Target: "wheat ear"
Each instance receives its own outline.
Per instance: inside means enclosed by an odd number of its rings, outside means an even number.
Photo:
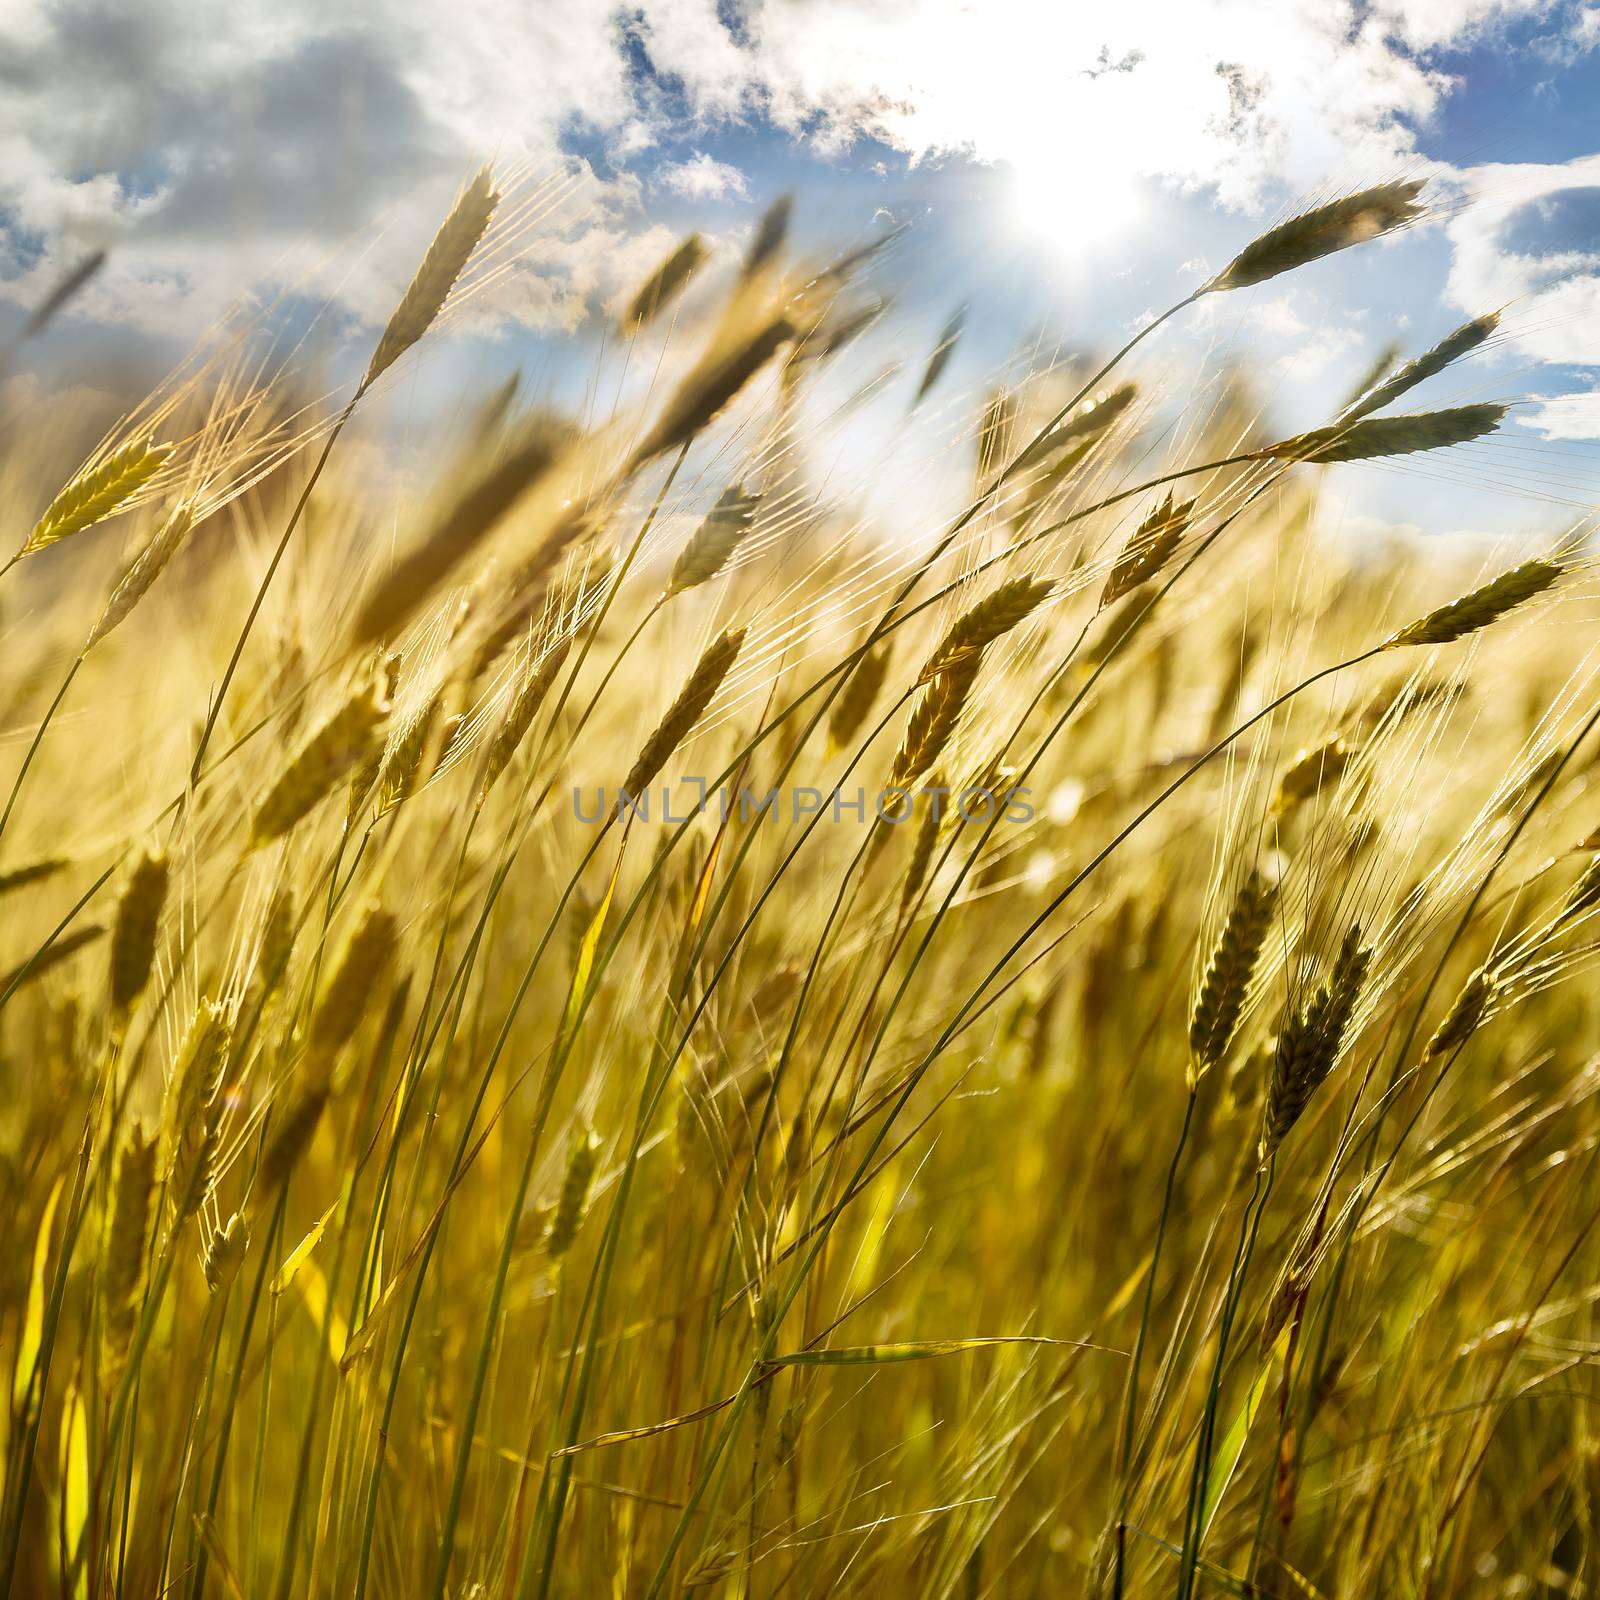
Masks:
[[[483,167],[462,192],[431,243],[416,274],[388,322],[373,354],[363,381],[363,389],[368,386],[423,337],[440,312],[488,226],[500,198],[492,183],[490,167]]]
[[[1369,188],[1304,213],[1269,230],[1247,245],[1224,269],[1204,286],[1203,292],[1227,291],[1256,285],[1332,253],[1386,234],[1420,217],[1425,209],[1416,202],[1426,180],[1403,180]]]

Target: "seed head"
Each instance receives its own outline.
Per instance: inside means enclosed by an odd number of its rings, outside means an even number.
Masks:
[[[829,725],[829,742],[836,749],[843,748],[857,733],[871,710],[883,683],[892,655],[892,644],[886,641],[863,654],[848,674],[833,707]]]
[[[652,321],[675,299],[709,255],[707,249],[699,233],[692,233],[682,241],[638,290],[622,319],[624,332],[637,333]]]
[[[592,1130],[584,1128],[579,1131],[570,1149],[559,1198],[546,1237],[546,1249],[551,1258],[559,1258],[571,1248],[581,1225],[586,1208],[600,1145]]]
[[[271,1197],[287,1181],[312,1139],[330,1097],[331,1083],[326,1071],[313,1066],[306,1081],[297,1084],[275,1120],[257,1172],[256,1187],[262,1197]]]
[[[393,915],[375,903],[369,905],[350,937],[314,1011],[310,1031],[309,1047],[313,1056],[330,1061],[352,1037],[363,1016],[377,982],[392,961],[398,945],[398,923]]]
[[[622,785],[624,792],[633,797],[641,796],[668,758],[689,734],[715,695],[738,655],[745,637],[744,628],[723,633],[707,647],[682,690],[644,746]]]
[[[952,737],[975,681],[979,662],[977,654],[970,654],[933,678],[909,720],[902,744],[893,762],[889,782],[891,788],[901,790],[932,767],[939,758]]]
[[[220,1090],[231,1037],[231,1019],[223,1007],[202,999],[169,1081],[165,1118],[168,1151],[167,1200],[174,1230],[199,1209],[211,1188],[214,1166],[220,1139]]]
[[[124,1017],[147,986],[153,962],[156,941],[169,883],[169,868],[166,856],[157,846],[147,846],[133,865],[120,899],[112,935],[109,984],[113,1014]]]
[[[250,1232],[246,1219],[236,1211],[213,1235],[203,1257],[203,1271],[209,1290],[214,1294],[221,1292],[233,1281],[248,1249]]]
[[[1354,420],[1377,411],[1485,342],[1497,328],[1500,320],[1498,312],[1492,312],[1461,325],[1428,351],[1403,366],[1360,396],[1345,412],[1347,420]]]
[[[368,386],[424,335],[440,312],[490,222],[501,195],[493,188],[489,166],[482,168],[462,192],[429,247],[414,278],[391,317],[375,349],[362,385]]]
[[[135,1121],[123,1142],[116,1167],[109,1220],[101,1265],[101,1346],[104,1366],[108,1372],[119,1372],[129,1349],[142,1287],[152,1224],[158,1145],[156,1137]]]
[[[1480,969],[1469,977],[1443,1020],[1425,1048],[1423,1055],[1424,1063],[1450,1056],[1467,1041],[1479,1025],[1495,995],[1495,982],[1489,974]]]
[[[85,653],[121,624],[159,577],[187,537],[193,525],[193,511],[181,505],[167,517],[149,540],[113,590],[83,647]]]
[[[372,755],[390,706],[380,684],[369,678],[302,746],[266,794],[256,812],[251,831],[251,846],[259,846],[287,833],[352,769]]]
[[[1349,462],[1388,457],[1445,448],[1470,441],[1495,431],[1509,408],[1499,403],[1481,403],[1445,410],[1392,417],[1367,417],[1314,430],[1268,445],[1256,452],[1257,457],[1321,464]]]
[[[60,491],[42,515],[19,552],[20,558],[93,526],[127,505],[164,465],[173,451],[170,444],[156,444],[149,437],[127,443],[94,466],[85,468]]]
[[[1313,748],[1300,750],[1281,776],[1271,809],[1275,815],[1285,815],[1312,798],[1324,789],[1338,783],[1356,754],[1341,736],[1336,736]]]
[[[1270,924],[1278,891],[1257,872],[1252,870],[1238,890],[1195,997],[1189,1032],[1191,1084],[1224,1059],[1233,1040],[1251,980]]]
[[[505,718],[489,743],[478,803],[480,807],[511,761],[566,661],[571,645],[572,635],[562,636],[532,667],[515,696]]]
[[[1372,187],[1299,215],[1259,236],[1205,286],[1205,292],[1227,291],[1255,285],[1335,252],[1391,232],[1423,215],[1424,208],[1416,203],[1425,180],[1406,180]]]
[[[1280,1034],[1271,1067],[1260,1147],[1261,1160],[1269,1159],[1292,1128],[1337,1061],[1372,958],[1372,949],[1361,945],[1361,930],[1357,925],[1346,935],[1327,981],[1304,1008],[1290,1016]]]
[[[674,595],[709,581],[723,569],[753,526],[760,496],[746,493],[742,485],[735,483],[728,488],[700,524],[681,552],[668,580],[666,595]]]
[[[659,420],[635,452],[629,464],[629,471],[661,454],[681,446],[707,427],[794,335],[788,318],[778,315],[754,329],[724,354],[713,354],[697,366],[668,401]]]
[[[1021,623],[1051,593],[1054,586],[1052,581],[1022,577],[1007,582],[973,606],[952,625],[919,672],[917,685],[921,686],[953,668],[976,660],[988,645]]]
[[[1196,502],[1192,499],[1176,504],[1170,490],[1160,505],[1145,517],[1116,558],[1101,595],[1100,605],[1103,609],[1157,575],[1170,559],[1183,538]]]
[[[1385,649],[1448,643],[1484,628],[1517,607],[1552,586],[1564,574],[1562,565],[1535,557],[1502,574],[1498,578],[1432,612],[1395,633],[1383,644]]]

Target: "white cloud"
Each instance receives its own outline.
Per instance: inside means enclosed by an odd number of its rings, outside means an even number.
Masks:
[[[1427,118],[1450,84],[1394,41],[1404,15],[1385,22],[1346,0],[1137,0],[1113,8],[1041,4],[1036,0],[888,0],[869,9],[847,0],[813,0],[805,5],[758,0],[745,17],[745,101],[758,99],[782,125],[835,145],[866,132],[916,156],[955,150],[1015,165],[1031,188],[1079,210],[1084,227],[1094,228],[1096,210],[1142,176],[1214,189],[1225,204],[1254,206],[1268,185],[1298,190],[1383,176],[1412,151],[1412,137],[1403,119]],[[716,59],[703,70],[684,68],[688,92],[728,99],[727,64]],[[1458,5],[1459,26],[1479,25],[1481,6]]]
[[[1572,365],[1600,365],[1600,153],[1561,164],[1499,164],[1476,167],[1460,175],[1473,199],[1448,226],[1454,255],[1447,291],[1454,304],[1475,314],[1506,306],[1505,336],[1523,352],[1539,360]]]
[[[1530,397],[1535,410],[1519,412],[1519,420],[1546,440],[1579,441],[1600,441],[1600,390],[1568,395]]]
[[[1468,41],[1517,18],[1545,16],[1561,9],[1560,0],[1377,0],[1371,9],[1374,17],[1389,28],[1410,47],[1424,49]]]
[[[243,0],[197,20],[194,0],[147,0],[132,10],[114,0],[14,0],[0,8],[0,59],[6,63],[0,125],[0,294],[27,304],[87,249],[110,246],[111,259],[77,309],[100,320],[192,338],[244,288],[294,285],[313,297],[329,296],[366,323],[383,319],[465,172],[483,158],[539,176],[575,166],[560,147],[575,125],[619,141],[631,138],[642,114],[621,55],[611,0],[574,0],[560,11],[510,0],[478,0],[452,7],[445,27],[435,0],[351,0],[333,9],[312,0]],[[582,183],[566,213],[607,226],[629,198],[625,188]],[[362,233],[373,226],[389,228],[369,250]]]
[[[1089,236],[1126,212],[1130,189],[1149,179],[1214,193],[1224,205],[1260,210],[1315,191],[1372,181],[1415,159],[1412,131],[1454,86],[1429,64],[1428,49],[1481,35],[1515,16],[1546,15],[1575,38],[1593,35],[1595,6],[1562,9],[1554,0],[1127,0],[1113,8],[1030,0],[743,0],[568,0],[560,7],[521,0],[414,0],[237,0],[218,10],[182,0],[8,0],[0,6],[0,294],[27,303],[85,250],[109,244],[113,257],[78,309],[161,332],[194,331],[242,286],[299,282],[367,323],[381,318],[464,170],[485,157],[541,173],[560,168],[576,134],[625,165],[665,140],[760,116],[826,150],[869,135],[916,159],[954,152],[1013,167],[1030,200]],[[540,245],[551,282],[519,285],[519,314],[569,325],[607,292],[605,259],[641,228],[629,184],[588,180],[569,217]],[[660,170],[663,186],[699,203],[745,195],[746,176],[701,150]],[[351,239],[388,216],[397,227],[351,265]]]
[[[747,198],[748,184],[745,176],[736,166],[716,160],[705,152],[696,152],[690,160],[662,167],[656,174],[656,180],[661,187],[684,198],[705,201]]]

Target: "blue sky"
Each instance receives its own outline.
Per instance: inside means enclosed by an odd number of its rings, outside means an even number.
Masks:
[[[82,383],[120,354],[136,364],[180,350],[241,294],[291,290],[335,366],[356,364],[454,187],[474,161],[581,176],[569,205],[531,239],[526,266],[430,359],[429,392],[457,395],[516,367],[570,400],[590,381],[611,308],[686,229],[698,229],[731,254],[775,194],[795,193],[797,244],[816,251],[862,239],[891,220],[909,226],[880,279],[895,305],[858,360],[902,360],[911,376],[958,303],[972,311],[942,391],[955,408],[1027,350],[1100,351],[1189,290],[1255,231],[1305,202],[1402,173],[1431,173],[1439,221],[1188,316],[1152,352],[1180,384],[1206,361],[1247,361],[1274,426],[1315,425],[1391,338],[1413,353],[1474,312],[1507,305],[1505,337],[1424,399],[1527,398],[1507,436],[1437,465],[1338,474],[1333,489],[1353,528],[1375,519],[1501,533],[1571,521],[1600,496],[1600,6],[1581,0],[1134,0],[1115,8],[1069,7],[1040,0],[649,0],[622,8],[603,0],[354,0],[342,7],[246,0],[196,22],[197,0],[12,0],[0,13],[0,339],[74,259],[105,247],[109,265],[61,324],[28,351],[13,382]]]

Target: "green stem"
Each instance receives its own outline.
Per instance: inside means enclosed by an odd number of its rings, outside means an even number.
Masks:
[[[1115,1524],[1115,1548],[1114,1595],[1120,1600],[1124,1589],[1125,1537],[1131,1488],[1135,1425],[1140,1372],[1148,1334],[1157,1277],[1181,1159],[1191,1128],[1197,1095],[1192,1088],[1187,1097],[1182,1124],[1166,1176],[1163,1201],[1147,1276],[1140,1320],[1125,1393],[1117,1472],[1119,1482]]]
[[[212,697],[192,761],[189,777],[190,787],[197,786],[201,778],[205,754],[249,638],[277,571],[336,443],[355,408],[367,391],[368,380],[364,379],[332,427],[321,453],[298,498],[272,557],[258,587],[217,690]]]
[[[85,657],[81,653],[72,663],[36,731],[14,780],[4,811],[0,815],[0,835],[2,835],[9,821],[28,771],[56,712],[61,705]]]

